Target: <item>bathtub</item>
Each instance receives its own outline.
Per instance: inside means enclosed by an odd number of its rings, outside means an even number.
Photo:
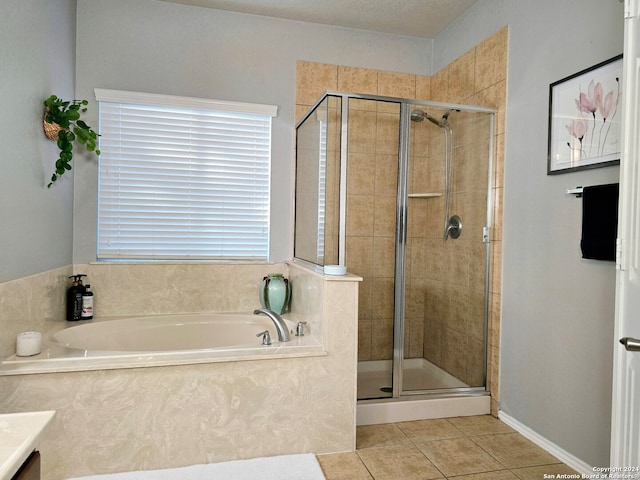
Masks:
[[[291,333],[291,341],[279,342],[274,324],[267,316],[248,313],[199,313],[126,317],[90,320],[85,323],[65,322],[64,328],[57,328],[43,336],[43,351],[38,355],[27,357],[12,356],[2,362],[2,374],[44,373],[48,372],[122,368],[261,359],[327,355],[319,339],[307,331],[304,336],[295,336],[296,319],[284,318]],[[269,330],[272,345],[262,345],[262,337],[257,334]]]

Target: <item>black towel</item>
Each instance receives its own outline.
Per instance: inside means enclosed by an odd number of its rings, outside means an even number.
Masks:
[[[583,258],[588,259],[616,261],[616,246],[618,214],[619,183],[611,184],[583,187],[583,207],[581,248]]]

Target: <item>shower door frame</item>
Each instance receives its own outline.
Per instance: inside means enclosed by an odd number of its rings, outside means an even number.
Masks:
[[[493,185],[495,150],[495,134],[496,110],[486,107],[366,94],[335,91],[326,91],[315,103],[296,125],[296,131],[327,97],[339,97],[341,101],[339,202],[340,200],[339,221],[338,263],[342,266],[346,266],[346,214],[347,192],[348,142],[349,99],[368,100],[400,104],[400,116],[395,241],[394,300],[392,378],[392,397],[381,397],[377,399],[361,399],[365,401],[387,400],[416,395],[443,396],[470,395],[488,395],[487,375],[488,367],[488,330],[490,295],[491,238],[489,233],[492,225],[493,203]],[[409,165],[410,153],[411,110],[413,106],[429,107],[490,114],[486,222],[481,239],[485,245],[484,319],[483,364],[483,387],[463,387],[420,390],[404,390],[402,381],[404,366],[404,345],[407,231]]]
[[[392,398],[396,399],[405,396],[430,394],[440,396],[488,394],[487,376],[488,368],[488,336],[489,324],[491,247],[490,234],[493,216],[493,189],[495,150],[495,124],[496,110],[484,107],[414,100],[406,100],[401,105],[399,156],[397,213],[396,220],[396,250],[394,306],[394,326],[392,372]],[[404,351],[406,256],[408,204],[408,191],[410,150],[411,110],[412,106],[426,106],[444,109],[455,109],[460,111],[490,114],[487,191],[486,219],[482,234],[482,241],[485,245],[485,256],[483,348],[483,386],[477,387],[473,386],[419,390],[404,390],[402,380],[404,369]],[[399,282],[402,288],[396,288]]]

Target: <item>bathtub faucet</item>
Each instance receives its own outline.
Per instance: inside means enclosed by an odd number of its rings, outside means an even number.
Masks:
[[[276,313],[268,309],[264,308],[254,309],[254,314],[264,314],[270,318],[273,322],[276,328],[278,336],[278,340],[281,342],[286,342],[290,340],[290,336],[288,328],[285,321]]]

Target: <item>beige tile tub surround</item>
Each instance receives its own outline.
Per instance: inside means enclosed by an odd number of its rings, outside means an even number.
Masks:
[[[505,26],[432,76],[415,75],[301,61],[297,65],[296,110],[298,120],[328,90],[402,97],[491,107],[496,109],[495,150],[493,195],[492,256],[490,288],[490,320],[488,385],[492,395],[492,414],[497,415],[499,400],[498,384],[501,289],[501,262],[502,202],[508,37],[508,27]],[[388,234],[381,221],[377,230],[375,221],[385,210],[384,204],[375,198],[381,189],[392,188],[390,184],[378,183],[378,179],[394,178],[390,168],[381,164],[382,158],[375,151],[376,142],[370,142],[364,146],[370,150],[356,153],[350,152],[349,192],[355,194],[351,198],[352,218],[347,240],[348,267],[350,271],[363,277],[360,295],[359,336],[359,360],[369,360],[389,357],[392,331],[390,318],[372,319],[375,309],[390,301],[372,293],[383,291],[388,265],[375,255],[390,247],[384,242]],[[409,281],[409,300],[406,311],[418,315],[411,320],[407,329],[409,356],[420,356],[425,345],[423,336],[426,329],[422,321],[416,320],[424,309],[424,296],[419,294],[426,280],[419,277]],[[418,229],[430,228],[429,218],[415,218],[409,227],[417,246],[428,251],[430,239],[419,234]],[[419,266],[438,271],[443,266],[409,247],[409,251]],[[381,117],[373,109],[361,104],[362,118],[369,116],[363,127],[369,126],[375,128]],[[426,152],[424,161],[414,166],[416,181],[429,181]],[[428,138],[415,138],[413,151],[429,152],[430,142]],[[477,335],[468,338],[468,344],[478,346]],[[436,353],[448,347],[439,338]],[[432,282],[426,284],[437,292],[443,289]],[[473,198],[467,195],[467,205],[473,205]],[[477,271],[471,270],[470,277],[477,277]],[[468,178],[473,178],[475,173],[469,172]],[[459,369],[467,369],[460,362]]]
[[[150,290],[139,290],[149,299],[153,289],[166,287],[165,293],[178,302],[186,301],[178,291],[171,290],[172,283],[200,285],[201,289],[191,294],[202,297],[202,306],[219,305],[223,308],[246,309],[255,306],[258,285],[266,273],[279,270],[288,275],[293,285],[292,313],[307,316],[311,321],[323,320],[326,356],[117,370],[8,376],[0,377],[0,412],[56,410],[57,415],[41,445],[44,479],[53,480],[92,474],[163,468],[291,453],[353,451],[355,447],[356,336],[358,277],[326,277],[298,266],[281,264],[254,266],[207,266],[219,274],[208,277],[199,268],[178,275],[176,271],[133,266],[136,280]],[[81,267],[92,268],[97,293],[104,284],[103,301],[117,294],[116,284],[127,278],[126,268],[96,272],[103,265]],[[226,287],[207,289],[222,280]],[[156,276],[168,276],[170,280],[161,279]],[[138,305],[133,297],[130,305]]]
[[[66,290],[70,285],[69,275],[73,274],[73,266],[66,266],[39,274],[0,284],[0,339],[0,358],[5,358],[16,353],[16,335],[21,332],[28,331],[36,331],[45,332],[60,322],[64,321],[66,313]]]

